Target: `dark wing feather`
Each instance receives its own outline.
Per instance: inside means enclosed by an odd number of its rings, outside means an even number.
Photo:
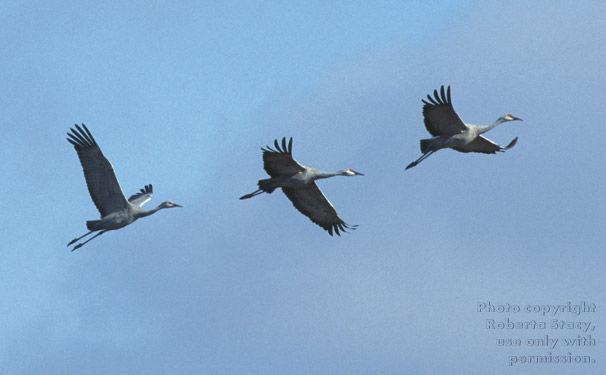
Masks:
[[[310,218],[310,220],[323,228],[332,236],[333,232],[339,236],[340,232],[346,232],[346,229],[354,230],[358,226],[354,225],[349,225],[340,218],[332,205],[323,194],[314,181],[312,183],[298,187],[290,188],[282,188],[283,191],[293,204],[298,211]]]
[[[514,138],[505,148],[497,144],[482,136],[478,136],[470,143],[463,147],[453,147],[453,149],[463,153],[474,152],[488,154],[494,154],[497,152],[501,152],[513,147],[516,143],[518,138]]]
[[[434,98],[427,94],[428,101],[422,100],[424,104],[423,109],[424,122],[427,130],[434,136],[447,136],[457,134],[467,129],[467,127],[453,109],[451,98],[449,85],[445,94],[444,86],[441,86],[440,94],[434,89]]]
[[[153,194],[153,188],[151,184],[149,184],[143,188],[139,190],[141,191],[137,193],[128,198],[128,201],[132,204],[136,205],[140,207],[150,200]]]
[[[67,140],[73,145],[76,150],[82,166],[90,195],[95,205],[99,211],[102,217],[128,207],[128,203],[124,195],[116,178],[112,165],[105,157],[90,132],[84,124],[80,127],[76,124],[76,131],[71,127],[71,133],[67,133],[68,137]]]
[[[286,139],[282,138],[282,147],[280,147],[277,138],[274,142],[275,150],[268,146],[266,148],[262,148],[263,152],[264,169],[271,177],[275,177],[285,175],[293,175],[304,170],[303,166],[302,166],[292,158],[292,139],[291,137],[287,146]]]

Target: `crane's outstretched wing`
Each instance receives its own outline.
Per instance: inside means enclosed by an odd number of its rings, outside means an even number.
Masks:
[[[153,194],[153,188],[151,184],[147,185],[137,193],[128,198],[128,201],[132,204],[141,207],[147,202],[150,200]]]
[[[312,183],[298,187],[290,188],[281,188],[285,194],[291,201],[296,209],[306,216],[310,218],[310,220],[323,228],[332,236],[333,232],[339,236],[339,231],[346,232],[346,228],[352,230],[356,229],[357,225],[348,225],[338,216],[337,212],[318,187],[314,181]]]
[[[453,147],[453,149],[463,153],[473,152],[489,154],[494,154],[497,152],[502,152],[511,148],[516,144],[518,137],[514,138],[505,148],[497,144],[482,136],[478,136],[470,143],[462,147]]]
[[[90,132],[84,124],[80,127],[76,124],[76,131],[71,127],[71,133],[67,133],[68,137],[67,140],[73,145],[76,150],[82,166],[90,195],[95,205],[99,211],[102,217],[128,207],[128,203],[124,195],[116,178],[112,165],[105,157]]]
[[[424,104],[423,109],[424,122],[427,130],[434,136],[447,136],[457,134],[467,129],[467,127],[463,122],[455,111],[452,105],[449,85],[445,94],[444,86],[441,85],[440,94],[434,89],[434,95],[435,99],[427,95],[429,102],[422,100]]]
[[[299,164],[292,156],[292,137],[291,137],[287,146],[285,138],[282,139],[282,145],[281,149],[277,139],[274,142],[275,150],[268,146],[266,148],[262,148],[263,152],[264,169],[271,177],[275,177],[283,175],[292,175],[304,171],[304,167]]]

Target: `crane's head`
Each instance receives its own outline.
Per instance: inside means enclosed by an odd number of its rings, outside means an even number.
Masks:
[[[166,202],[162,202],[160,206],[162,207],[160,208],[169,208],[178,207],[182,207],[182,206],[175,203],[171,201],[164,201]]]
[[[514,121],[518,120],[519,121],[524,121],[520,118],[518,118],[510,114],[506,114],[506,115],[501,117],[504,122],[507,121]]]
[[[348,176],[352,176],[359,175],[364,176],[364,174],[358,172],[350,168],[351,169],[347,169],[344,171],[344,175]]]

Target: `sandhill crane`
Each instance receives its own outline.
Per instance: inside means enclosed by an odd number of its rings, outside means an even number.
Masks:
[[[84,124],[80,127],[76,124],[76,130],[70,127],[71,133],[67,133],[69,142],[74,146],[81,163],[90,195],[101,216],[101,220],[92,220],[85,222],[89,232],[71,241],[67,247],[92,233],[98,231],[96,235],[74,247],[73,251],[108,231],[122,228],[132,223],[139,218],[148,216],[164,208],[183,207],[170,201],[165,201],[155,208],[150,210],[145,210],[140,207],[152,198],[153,190],[151,183],[137,193],[133,195],[127,200],[122,191],[116,177],[111,163],[107,160],[90,132]]]
[[[300,165],[292,156],[292,137],[287,143],[284,137],[280,148],[277,138],[274,142],[275,150],[268,146],[262,149],[263,153],[264,169],[272,178],[257,181],[259,189],[252,193],[240,197],[240,199],[248,199],[265,192],[270,194],[277,188],[281,188],[296,209],[306,216],[312,221],[327,231],[332,236],[333,232],[340,236],[340,231],[344,232],[348,229],[356,229],[357,225],[348,225],[339,217],[333,206],[323,194],[316,184],[314,180],[336,176],[354,176],[363,174],[350,169],[333,172],[323,172],[311,167]]]
[[[440,95],[434,90],[434,98],[427,94],[428,102],[423,100],[423,115],[426,128],[434,137],[429,139],[422,139],[420,143],[422,155],[419,159],[409,164],[406,169],[412,168],[438,150],[444,148],[451,148],[460,152],[475,152],[489,154],[505,151],[515,145],[518,138],[514,138],[506,147],[502,147],[482,136],[482,134],[505,122],[519,120],[523,120],[508,114],[499,118],[489,126],[482,126],[467,124],[463,122],[454,110],[452,104],[449,85],[445,94],[444,86],[441,86]]]

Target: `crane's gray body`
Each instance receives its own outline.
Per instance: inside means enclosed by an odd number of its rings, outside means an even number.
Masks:
[[[261,181],[267,181],[262,184],[266,187],[275,189],[276,188],[294,188],[309,184],[316,180],[336,176],[351,176],[351,173],[346,170],[343,170],[335,172],[324,172],[312,167],[305,166],[301,165],[303,170],[291,175],[282,175],[268,179],[260,180]]]
[[[154,213],[161,208],[170,208],[161,206],[166,203],[164,203],[157,207],[151,210],[146,210],[129,202],[127,208],[112,213],[98,220],[93,220],[87,221],[87,228],[92,231],[105,230],[114,230],[122,228],[132,223],[142,217],[148,216]]]
[[[112,213],[106,216],[99,220],[93,220],[87,221],[87,228],[92,231],[105,230],[114,230],[122,228],[134,222],[138,217],[134,210],[130,208],[124,210]]]
[[[475,128],[458,134],[447,136],[438,136],[424,140],[427,141],[429,145],[426,150],[435,151],[445,148],[464,147],[473,141],[477,137],[478,133]]]

